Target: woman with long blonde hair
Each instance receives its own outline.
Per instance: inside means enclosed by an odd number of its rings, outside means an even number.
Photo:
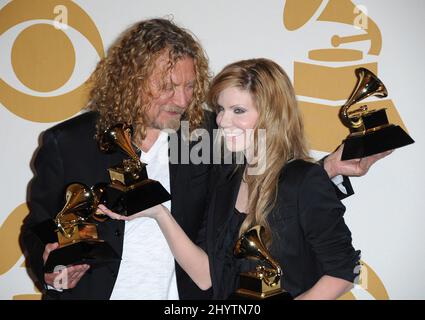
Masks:
[[[273,61],[265,59],[253,59],[236,62],[225,67],[213,80],[208,97],[209,106],[217,113],[217,123],[226,148],[233,153],[244,153],[244,164],[217,166],[211,186],[207,223],[200,235],[200,246],[196,245],[187,237],[166,208],[160,205],[124,219],[133,219],[140,216],[155,218],[164,234],[177,261],[201,289],[213,288],[214,299],[226,299],[237,289],[240,272],[252,269],[251,263],[234,257],[233,250],[235,243],[240,236],[253,226],[260,225],[265,229],[263,241],[271,255],[283,269],[282,286],[296,299],[336,299],[351,288],[358,271],[359,251],[355,251],[351,243],[351,234],[343,219],[345,208],[336,196],[333,186],[323,168],[310,160],[308,153],[301,114],[297,104],[294,90],[286,73]],[[103,207],[102,211],[116,219],[116,214]]]

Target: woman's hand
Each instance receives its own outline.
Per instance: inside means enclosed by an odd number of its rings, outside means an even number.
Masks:
[[[101,213],[106,215],[113,219],[118,220],[122,220],[129,221],[139,217],[148,217],[156,219],[162,214],[165,212],[165,207],[161,204],[155,206],[134,214],[129,216],[127,216],[121,215],[112,211],[105,206],[101,204],[98,207],[98,209]]]

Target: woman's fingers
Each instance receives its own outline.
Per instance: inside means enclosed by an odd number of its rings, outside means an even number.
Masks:
[[[102,213],[108,216],[113,219],[118,220],[129,220],[129,218],[125,216],[119,214],[112,211],[105,206],[101,204],[98,206],[98,210]]]

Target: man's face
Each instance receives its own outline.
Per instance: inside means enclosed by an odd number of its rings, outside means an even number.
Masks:
[[[168,67],[169,60],[167,52],[159,57],[152,75],[149,80],[150,85],[153,98],[147,111],[148,127],[158,129],[163,129],[168,128],[177,130],[180,126],[180,120],[182,115],[186,110],[192,100],[195,80],[195,71],[193,58],[185,57],[177,61],[171,70],[164,72]]]

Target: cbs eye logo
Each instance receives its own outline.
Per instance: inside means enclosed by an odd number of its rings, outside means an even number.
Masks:
[[[87,90],[85,83],[99,58],[103,58],[104,51],[101,37],[93,21],[84,10],[69,0],[15,0],[0,9],[0,76],[0,103],[11,112],[24,119],[36,122],[53,122],[65,119],[75,114],[86,104]]]

